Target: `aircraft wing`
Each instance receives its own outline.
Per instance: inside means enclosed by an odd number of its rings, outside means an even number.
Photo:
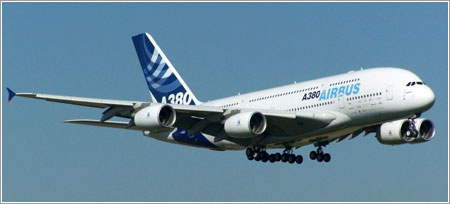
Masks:
[[[131,127],[130,127],[128,122],[112,121],[106,121],[102,122],[98,120],[84,119],[79,119],[75,120],[67,120],[63,122],[67,123],[80,124],[87,125],[104,127],[108,127],[125,129],[136,130],[144,130],[132,125]]]
[[[149,102],[106,99],[92,98],[80,97],[57,95],[44,94],[36,93],[15,93],[10,89],[8,88],[9,95],[8,102],[10,102],[14,96],[24,97],[28,98],[44,100],[54,102],[76,105],[99,108],[109,108],[103,112],[102,122],[109,119],[114,116],[116,116],[128,118],[132,118],[132,113],[137,109],[141,107],[150,105]],[[211,114],[216,113],[223,113],[223,109],[218,107],[204,106],[184,105],[170,104],[175,110],[178,114],[194,116],[199,117],[205,117]]]
[[[76,105],[86,106],[90,107],[103,108],[114,106],[128,106],[133,107],[134,104],[140,103],[144,103],[145,102],[129,101],[116,100],[106,99],[89,98],[79,97],[68,96],[54,95],[44,94],[32,93],[17,93],[16,96],[38,99],[55,102],[71,104]]]
[[[203,132],[212,135],[219,135],[223,130],[223,125],[227,115],[233,115],[242,112],[253,111],[257,111],[261,113],[266,117],[268,125],[264,134],[275,136],[285,136],[298,135],[316,130],[329,124],[336,119],[336,114],[325,112],[293,112],[276,110],[256,109],[224,108],[212,106],[194,105],[189,105],[169,104],[175,111],[177,115],[177,121],[174,126],[180,128],[194,130],[193,132]],[[70,120],[65,122],[80,124],[128,129],[141,130],[131,123],[124,122],[106,121],[115,116],[133,119],[133,113],[144,107],[154,104],[153,103],[138,101],[129,101],[105,99],[79,97],[31,93],[15,93],[8,89],[10,95],[7,101],[11,101],[12,97],[17,96],[69,104],[99,108],[108,108],[104,111],[100,120]]]

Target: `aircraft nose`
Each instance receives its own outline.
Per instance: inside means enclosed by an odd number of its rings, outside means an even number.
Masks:
[[[435,95],[431,88],[430,89],[427,85],[423,91],[422,98],[422,102],[426,110],[427,110],[432,107],[435,101]]]

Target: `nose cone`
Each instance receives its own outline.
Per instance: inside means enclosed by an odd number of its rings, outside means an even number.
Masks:
[[[423,105],[424,110],[426,110],[430,109],[433,105],[435,101],[435,95],[431,88],[430,88],[427,86],[425,86],[421,95],[421,102]]]

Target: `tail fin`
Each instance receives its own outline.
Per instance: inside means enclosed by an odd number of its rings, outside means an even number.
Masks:
[[[185,104],[195,105],[200,103],[180,76],[154,40],[148,33],[143,33],[132,37],[133,42],[147,83],[151,95],[154,102],[162,103]]]

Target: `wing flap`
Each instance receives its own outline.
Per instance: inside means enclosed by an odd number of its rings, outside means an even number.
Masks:
[[[186,105],[170,104],[175,110],[177,113],[194,116],[201,117],[205,117],[211,115],[209,114],[213,114],[224,113],[224,109],[223,109],[219,107],[210,106],[194,105]]]

